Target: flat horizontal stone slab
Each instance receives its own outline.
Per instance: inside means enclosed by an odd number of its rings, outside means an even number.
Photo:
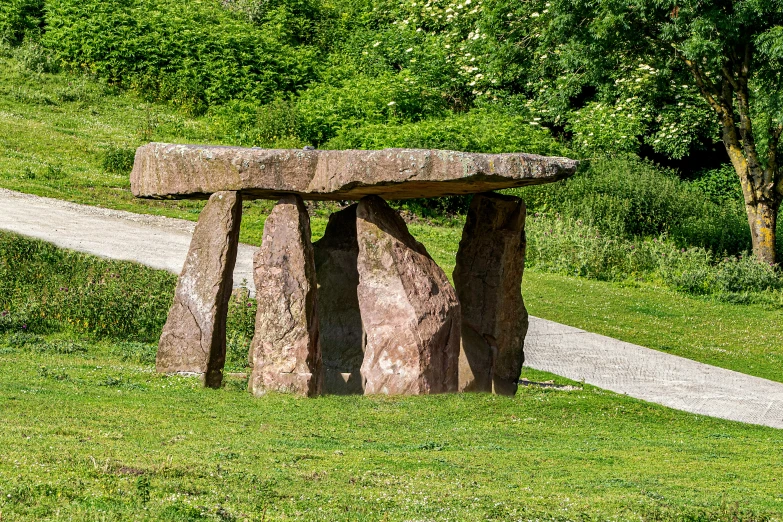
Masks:
[[[311,200],[358,200],[367,195],[378,195],[388,200],[468,194],[552,182],[569,177],[575,172],[578,162],[567,158],[541,156],[521,153],[485,154],[419,149],[388,149],[376,151],[288,150],[151,143],[138,148],[131,176],[131,188],[135,197],[159,199],[207,199],[211,193],[222,191],[241,191],[244,199],[277,199],[286,193],[294,193]]]

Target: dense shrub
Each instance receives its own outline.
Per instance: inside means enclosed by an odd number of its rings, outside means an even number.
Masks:
[[[741,205],[743,201],[742,190],[738,175],[731,164],[725,164],[719,168],[699,171],[692,183],[697,187],[712,201]]]
[[[10,333],[17,343],[39,343],[35,349],[72,353],[80,349],[57,341],[45,341],[37,335],[61,331],[89,334],[94,337],[111,339],[124,359],[143,364],[154,362],[156,345],[171,303],[176,276],[129,262],[110,261],[58,248],[51,244],[0,231],[0,333]],[[245,292],[238,292],[231,298],[227,327],[227,368],[239,371],[245,367],[254,325],[255,303]]]
[[[105,151],[102,163],[103,168],[108,172],[119,174],[129,174],[133,166],[135,155],[135,149],[112,146]]]
[[[25,37],[34,38],[40,34],[44,23],[44,0],[4,0],[0,5],[0,43],[4,42],[8,44],[13,45],[21,43]]]
[[[301,94],[297,101],[301,124],[300,136],[306,141],[316,145],[320,145],[345,130],[358,128],[368,125],[413,121],[432,116],[445,114],[447,106],[439,93],[421,87],[415,88],[409,85],[404,76],[388,73],[374,77],[359,75],[331,84],[325,83],[315,84]],[[347,148],[341,144],[327,146],[331,148]]]
[[[711,252],[700,247],[682,248],[665,236],[649,238],[629,238],[605,233],[594,226],[575,218],[549,214],[533,213],[527,220],[527,251],[526,264],[529,268],[572,276],[578,276],[609,281],[637,281],[660,282],[673,289],[695,295],[714,295],[720,299],[735,302],[762,302],[779,306],[783,303],[783,274],[774,267],[763,263],[746,254],[716,259]]]
[[[274,23],[278,30],[277,38],[291,45],[316,43],[319,33],[319,27],[326,22],[330,15],[326,7],[319,0],[221,0],[222,5],[228,9],[241,14],[249,21],[254,24],[262,27]]]
[[[724,252],[738,254],[750,248],[750,235],[744,211],[734,200],[713,201],[698,185],[682,181],[673,173],[636,158],[595,160],[589,163],[573,178],[561,183],[513,190],[525,199],[530,211],[547,212],[555,211],[593,225],[600,230],[615,236],[634,237],[647,237],[666,234],[681,247],[698,246],[719,254]]]
[[[466,113],[458,114],[451,113],[444,118],[428,119],[413,123],[368,124],[346,129],[324,146],[328,148],[345,149],[380,149],[389,147],[430,148],[474,152],[498,153],[503,152],[522,152],[549,155],[566,155],[566,149],[552,137],[548,130],[537,126],[531,126],[529,117],[505,111],[501,109],[477,108]]]
[[[316,51],[307,45],[292,46],[281,40],[274,25],[258,27],[221,8],[217,1],[201,0],[185,3],[162,0],[51,0],[47,5],[47,27],[41,42],[56,53],[64,65],[94,74],[113,84],[134,89],[150,98],[171,100],[192,113],[203,112],[210,105],[236,99],[271,100],[275,92],[296,91],[312,78]]]
[[[57,248],[50,244],[6,233],[0,233],[0,309],[5,316],[3,330],[19,328],[29,331],[44,332],[66,329],[90,333],[100,337],[115,337],[151,341],[159,336],[170,302],[176,277],[168,273],[152,270],[133,263],[109,261]]]

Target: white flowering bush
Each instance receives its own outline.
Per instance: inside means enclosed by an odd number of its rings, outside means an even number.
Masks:
[[[640,139],[645,131],[649,114],[635,98],[629,98],[622,102],[612,105],[596,102],[592,102],[579,111],[575,111],[570,115],[567,127],[572,133],[572,146],[586,156],[628,154],[638,153]]]

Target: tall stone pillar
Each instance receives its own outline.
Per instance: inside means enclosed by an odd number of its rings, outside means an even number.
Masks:
[[[357,261],[359,250],[357,239],[356,216],[357,205],[355,204],[331,215],[323,237],[313,244],[318,285],[318,314],[321,350],[324,370],[323,392],[330,394],[363,394],[363,385],[360,370],[364,355],[364,337],[357,291],[359,280]]]
[[[457,256],[453,278],[461,306],[461,325],[462,336],[459,372],[459,391],[482,391],[508,395],[514,395],[524,359],[523,346],[528,324],[528,316],[521,293],[526,241],[524,231],[526,211],[524,202],[519,198],[492,193],[474,195],[467,217]]]
[[[297,195],[287,195],[281,198],[265,222],[261,248],[254,255],[254,277],[256,288],[257,311],[254,336],[251,347],[251,361],[253,367],[248,386],[251,393],[259,397],[270,390],[314,397],[321,392],[322,373],[317,312],[317,286],[309,217],[302,198]]]
[[[157,372],[166,373],[193,373],[202,375],[206,386],[217,387],[221,386],[226,348],[226,320],[233,283],[232,278],[237,252],[242,209],[242,198],[238,192],[225,191],[212,194],[199,217],[182,271],[179,277],[173,303],[161,335],[156,361]]]
[[[358,298],[362,321],[366,335],[365,355],[361,370],[366,394],[418,394],[452,392],[457,390],[457,369],[459,352],[460,312],[456,294],[443,271],[430,257],[423,246],[411,236],[402,218],[378,196],[367,196],[360,201],[357,208],[358,270],[359,277]]]

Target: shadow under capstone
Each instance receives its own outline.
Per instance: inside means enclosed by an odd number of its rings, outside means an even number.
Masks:
[[[321,348],[324,375],[323,392],[329,394],[363,394],[364,388],[360,370],[364,356],[364,335],[357,293],[359,278],[357,263],[359,251],[356,229],[356,203],[331,215],[323,237],[313,244],[318,285],[318,312]]]

